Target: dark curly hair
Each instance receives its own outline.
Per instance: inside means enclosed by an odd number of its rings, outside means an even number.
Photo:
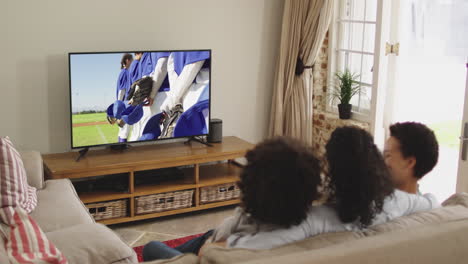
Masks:
[[[312,150],[299,141],[283,137],[278,137],[261,142],[246,154],[247,164],[242,171],[238,185],[241,191],[241,205],[245,211],[250,214],[253,219],[262,223],[275,224],[284,227],[288,227],[298,224],[306,218],[307,211],[311,206],[313,201],[320,197],[318,188],[321,184],[321,169],[319,160],[312,154]]]
[[[390,135],[398,140],[403,157],[413,157],[417,160],[414,169],[414,176],[419,179],[421,178],[434,168],[438,161],[439,149],[438,143],[435,135],[433,131],[423,124],[414,122],[406,122],[402,123],[397,123],[390,126]]]
[[[329,193],[329,200],[336,210],[340,219],[343,223],[347,223],[358,221],[362,227],[370,225],[374,217],[381,212],[385,198],[393,193],[394,187],[387,168],[381,153],[373,142],[372,136],[365,130],[355,127],[348,126],[338,128],[333,132],[330,139],[326,145],[326,159],[328,166],[327,180]]]

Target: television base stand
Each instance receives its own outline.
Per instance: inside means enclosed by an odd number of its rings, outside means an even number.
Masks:
[[[122,151],[127,149],[131,146],[128,144],[120,144],[116,145],[110,145],[109,147],[111,150]]]
[[[86,148],[82,149],[79,151],[79,155],[76,159],[76,160],[74,161],[79,162],[80,159],[84,157],[87,153],[89,149],[87,146]]]
[[[193,136],[188,139],[188,140],[183,143],[185,144],[189,144],[191,141],[195,141],[210,147],[213,147],[213,145],[207,142],[207,141],[197,137]]]

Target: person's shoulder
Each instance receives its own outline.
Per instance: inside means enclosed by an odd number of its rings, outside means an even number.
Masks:
[[[397,199],[399,198],[403,198],[405,199],[409,198],[424,199],[428,200],[432,203],[436,204],[440,204],[439,203],[436,196],[435,195],[431,193],[427,193],[423,194],[419,192],[417,194],[409,193],[399,190],[396,189],[393,194],[393,197]]]
[[[387,199],[394,201],[404,200],[411,199],[418,199],[423,196],[419,194],[410,193],[397,189],[395,189],[393,193],[388,196]]]
[[[333,205],[329,204],[322,204],[324,205],[312,206],[309,211],[310,213],[321,214],[333,214],[337,211],[333,208]]]
[[[435,195],[430,193],[427,193],[423,195],[419,194],[408,193],[400,190],[395,190],[390,201],[388,201],[388,205],[394,204],[398,204],[399,206],[404,208],[408,207],[410,211],[419,211],[423,209],[427,210],[439,207],[440,205]]]
[[[314,206],[309,209],[307,216],[307,220],[310,222],[315,222],[325,221],[329,222],[333,219],[337,218],[337,214],[336,210],[332,205],[328,204],[323,204],[325,205]]]
[[[396,199],[404,197],[406,198],[407,197],[411,194],[408,193],[397,189],[395,189],[393,193],[389,196],[386,198],[392,199]]]
[[[307,220],[308,236],[311,236],[327,232],[336,232],[350,230],[354,229],[354,224],[350,223],[346,224],[341,221],[338,215],[338,212],[333,204],[323,204],[325,205],[315,206],[310,209],[307,216]]]
[[[440,207],[441,205],[437,198],[434,194],[430,193],[427,193],[420,195],[424,197],[427,199],[431,202],[433,208]]]

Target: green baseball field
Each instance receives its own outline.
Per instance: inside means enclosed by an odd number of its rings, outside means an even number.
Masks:
[[[111,125],[107,122],[106,113],[101,113],[79,114],[73,114],[72,117],[73,146],[76,147],[84,146],[105,144],[114,143],[118,143],[118,136],[119,128],[117,124]]]

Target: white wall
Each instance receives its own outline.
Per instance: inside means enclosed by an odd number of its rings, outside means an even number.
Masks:
[[[212,49],[212,116],[223,119],[223,135],[235,135],[252,142],[257,142],[267,135],[274,71],[279,45],[283,4],[282,0],[148,0],[133,1],[113,0],[82,0],[78,1],[56,0],[29,1],[23,0],[2,0],[0,7],[0,48],[2,52],[0,67],[0,136],[9,135],[19,149],[35,149],[44,153],[70,151],[70,141],[68,69],[68,52],[176,49]]]

